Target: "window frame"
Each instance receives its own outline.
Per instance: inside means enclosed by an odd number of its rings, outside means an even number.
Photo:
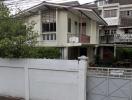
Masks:
[[[112,9],[110,10],[104,10],[104,12],[103,17],[106,18],[117,17],[117,9]]]

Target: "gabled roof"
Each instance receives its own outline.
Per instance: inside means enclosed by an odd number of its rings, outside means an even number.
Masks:
[[[88,17],[92,19],[93,20],[97,21],[99,24],[103,25],[107,25],[107,24],[94,10],[89,8],[84,8],[77,6],[76,8],[76,4],[74,7],[74,5],[72,6],[66,5],[70,3],[71,2],[63,3],[59,4],[61,3],[59,3],[55,3],[43,2],[39,4],[28,9],[23,11],[20,15],[26,14],[26,15],[30,14],[31,11],[32,13],[36,12],[41,9],[53,8],[62,9],[68,9],[68,11],[72,11],[70,10],[74,11],[72,10],[82,12],[84,14]],[[74,4],[78,2],[73,2],[70,4]]]

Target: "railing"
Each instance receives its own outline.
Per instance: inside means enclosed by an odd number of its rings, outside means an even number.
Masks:
[[[90,43],[90,36],[89,36],[82,34],[68,34],[67,37],[68,41],[66,42],[71,43]]]
[[[116,34],[114,37],[114,42],[117,43],[128,43],[132,42],[132,34]]]
[[[116,34],[114,35],[108,35],[100,36],[100,43],[104,44],[108,44],[119,43],[132,43],[132,34]]]
[[[130,78],[132,79],[132,69],[122,68],[111,68],[97,67],[88,67],[87,74],[90,76],[95,76],[99,77],[97,76],[101,77],[99,76],[105,77],[110,76],[108,77],[117,78],[122,78],[129,79],[127,78],[131,79]]]
[[[102,35],[104,36],[100,36],[100,43],[105,44],[110,44],[114,43],[114,35]]]

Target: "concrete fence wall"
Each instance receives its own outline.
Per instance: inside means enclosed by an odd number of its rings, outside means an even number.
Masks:
[[[0,95],[9,96],[21,97],[25,98],[25,100],[72,100],[86,100],[86,83],[87,63],[87,58],[85,57],[81,57],[80,56],[79,61],[75,60],[59,60],[39,59],[0,59]]]

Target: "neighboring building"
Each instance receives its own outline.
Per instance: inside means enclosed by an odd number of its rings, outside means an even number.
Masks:
[[[100,43],[98,51],[100,55],[100,58],[104,60],[109,60],[113,58],[113,56],[116,56],[116,48],[119,47],[132,47],[131,44],[132,46],[132,0],[97,0],[96,3],[97,4],[100,15],[108,24],[108,26],[101,26],[100,31]]]
[[[61,54],[62,52],[62,57],[60,58],[67,59],[76,59],[81,55],[85,55],[89,57],[90,57],[90,61],[92,61],[94,60],[94,56],[96,49],[96,45],[99,45],[99,25],[107,25],[107,24],[94,10],[86,8],[78,7],[79,3],[78,2],[74,2],[57,4],[53,3],[44,2],[40,4],[28,9],[24,11],[23,11],[22,15],[26,16],[26,23],[36,23],[34,29],[36,31],[39,33],[38,42],[37,46],[52,47],[56,47],[60,48]]]

